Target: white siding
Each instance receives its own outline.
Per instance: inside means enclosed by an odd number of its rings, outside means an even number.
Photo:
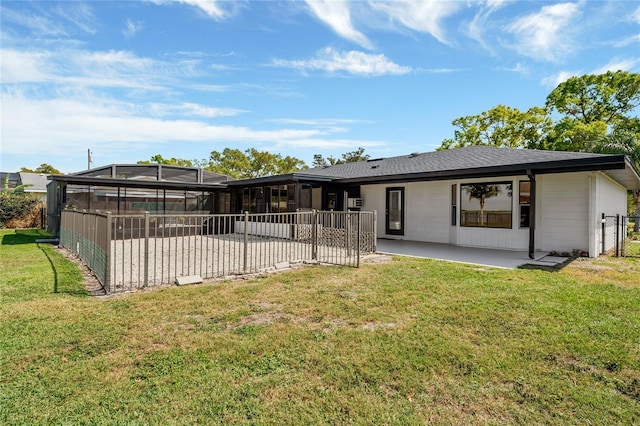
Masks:
[[[361,192],[364,202],[363,210],[378,212],[377,231],[379,237],[452,244],[456,245],[519,250],[528,250],[529,228],[519,229],[519,181],[528,179],[522,175],[490,179],[477,179],[391,184],[362,185]],[[579,172],[537,176],[536,232],[535,250],[569,252],[575,249],[587,250],[593,257],[596,244],[600,244],[601,214],[624,214],[626,210],[626,190],[601,172]],[[460,211],[460,185],[476,182],[513,182],[513,204],[512,229],[491,229],[476,227],[459,227],[459,216],[456,226],[451,226],[451,184],[457,184],[458,216]],[[404,236],[386,235],[385,230],[386,187],[401,187],[405,189]]]
[[[589,211],[590,189],[589,178],[592,173],[587,172],[547,175],[537,175],[536,242],[536,250],[570,252],[575,249],[582,250],[589,250]]]
[[[386,188],[393,185],[363,185],[361,188],[361,195],[363,199],[363,204],[362,211],[377,211],[377,237],[387,237],[385,230]],[[403,185],[395,185],[399,187]]]
[[[602,216],[603,212],[607,216],[616,216],[614,215],[626,216],[627,206],[627,191],[624,187],[602,173],[598,173],[594,178],[595,183],[594,210],[595,215],[591,220],[593,227],[590,232],[596,236],[594,240],[597,245],[594,247],[590,247],[590,255],[595,256],[602,252]],[[605,251],[615,247],[615,221],[609,218],[605,232],[607,235],[605,239]],[[621,234],[619,238],[624,238]]]

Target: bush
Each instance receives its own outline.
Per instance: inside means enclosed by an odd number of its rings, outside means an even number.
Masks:
[[[40,225],[40,209],[44,207],[44,202],[40,201],[37,195],[14,190],[8,191],[0,192],[0,228],[20,228],[31,227]]]

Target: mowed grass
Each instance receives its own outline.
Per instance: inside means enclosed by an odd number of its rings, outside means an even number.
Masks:
[[[32,243],[38,231],[0,231],[0,424],[446,424],[640,424],[640,261],[632,259],[577,260],[559,272],[493,269],[428,260],[395,258],[390,263],[365,265],[359,269],[316,266],[253,279],[135,293],[107,299],[91,298],[83,290],[80,273],[50,246]]]

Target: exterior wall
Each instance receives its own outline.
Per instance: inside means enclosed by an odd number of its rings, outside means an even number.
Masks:
[[[442,243],[457,245],[527,251],[529,243],[529,228],[520,228],[519,193],[519,181],[528,181],[527,176],[510,176],[488,179],[483,178],[410,183],[363,185],[360,191],[364,201],[363,211],[378,211],[377,235],[383,238]],[[570,252],[574,250],[588,251],[591,256],[597,256],[601,251],[601,214],[613,215],[617,214],[624,215],[626,210],[626,189],[601,172],[578,172],[537,176],[535,249],[541,251]],[[480,182],[513,182],[512,209],[512,229],[504,229],[460,226],[461,185]],[[388,235],[385,230],[386,190],[390,187],[404,187],[404,235]],[[456,226],[451,225],[451,184],[457,184],[457,211]]]
[[[590,182],[593,173],[587,172],[580,172],[537,176],[536,235],[535,246],[537,250],[548,251],[570,252],[575,249],[580,250],[589,250],[589,224],[591,191]]]
[[[591,240],[591,244],[589,248],[590,256],[596,256],[603,252],[602,237],[602,214],[609,216],[616,216],[614,215],[626,216],[627,212],[627,192],[625,188],[604,174],[600,173],[593,177],[592,182],[594,189],[594,213],[591,219],[592,227],[590,232]],[[607,251],[615,246],[615,222],[612,220],[608,220],[606,225],[610,225],[605,230],[607,237],[605,238],[604,251]]]
[[[377,211],[377,235],[384,238],[445,243],[449,243],[449,210],[450,206],[449,193],[450,185],[446,182],[419,182],[415,183],[364,185],[361,189],[361,193],[364,203],[362,211]],[[392,235],[386,234],[386,190],[390,187],[404,187],[404,235]]]

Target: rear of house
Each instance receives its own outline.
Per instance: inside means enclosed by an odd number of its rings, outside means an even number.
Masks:
[[[168,206],[203,213],[281,213],[309,210],[354,210],[377,212],[377,237],[382,238],[526,251],[532,256],[535,250],[566,252],[579,251],[595,256],[615,245],[615,240],[603,241],[603,215],[626,215],[627,190],[640,190],[640,173],[626,156],[473,146],[464,148],[383,158],[305,170],[289,174],[236,181],[200,170],[163,166],[148,166],[140,176],[140,167],[114,165],[72,175],[53,177],[49,203],[57,214],[72,201],[84,209],[102,208],[117,212],[127,212],[139,206],[145,210],[168,211]],[[134,170],[138,175],[126,176],[124,170]]]

